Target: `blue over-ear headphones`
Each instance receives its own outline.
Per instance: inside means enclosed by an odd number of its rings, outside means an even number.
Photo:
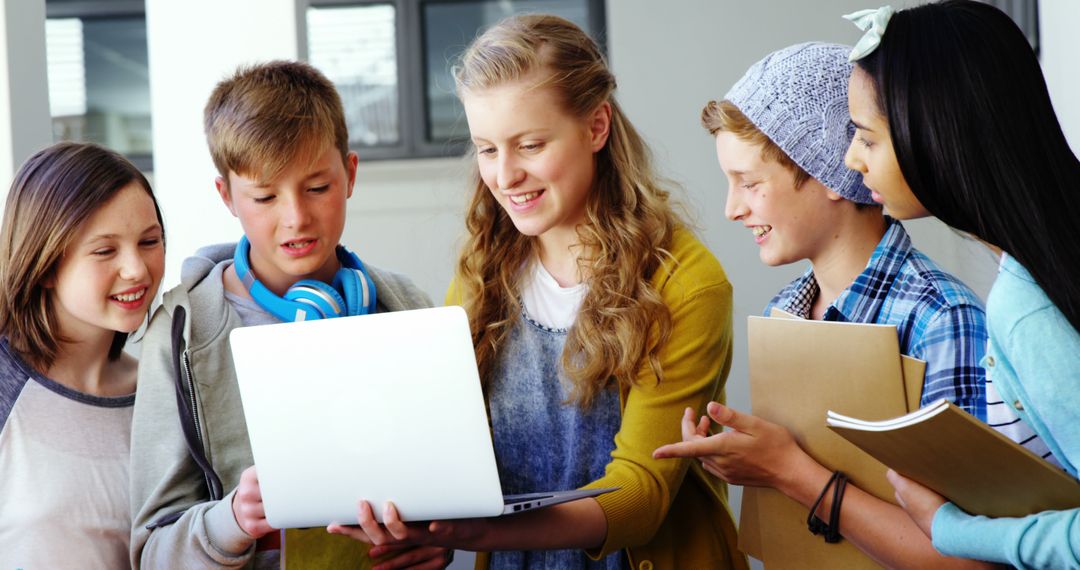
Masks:
[[[282,298],[277,296],[259,281],[251,270],[248,258],[250,247],[248,239],[244,235],[237,245],[234,256],[234,267],[237,275],[247,288],[254,300],[263,308],[284,322],[311,320],[344,316],[364,315],[375,312],[376,302],[375,286],[358,257],[343,246],[337,246],[336,253],[342,267],[336,274],[331,285],[312,279],[304,279],[291,286]]]

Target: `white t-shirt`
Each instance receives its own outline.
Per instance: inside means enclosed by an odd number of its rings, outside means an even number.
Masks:
[[[30,369],[11,352],[5,340],[0,348],[0,569],[72,568],[128,569],[131,520],[129,493],[130,430],[135,396],[101,397],[78,393]]]
[[[587,286],[583,283],[565,288],[561,287],[538,259],[534,258],[525,269],[525,274],[521,287],[521,296],[526,315],[532,320],[545,327],[562,330],[568,329],[573,325],[587,291]]]

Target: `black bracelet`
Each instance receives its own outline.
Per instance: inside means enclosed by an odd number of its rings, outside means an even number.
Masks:
[[[823,534],[826,543],[835,543],[840,541],[839,525],[840,507],[847,482],[847,477],[840,471],[835,471],[829,479],[816,500],[810,509],[807,520],[808,529],[813,535]],[[815,514],[829,489],[835,483],[833,494],[833,501],[828,524]]]
[[[834,489],[833,501],[830,514],[830,518],[827,530],[824,535],[825,542],[830,543],[836,543],[840,541],[841,537],[839,529],[839,522],[842,500],[847,482],[847,478],[841,471],[836,472],[837,477]]]
[[[834,482],[838,478],[839,471],[832,474],[816,500],[810,508],[809,514],[807,520],[808,530],[815,535],[821,534],[828,531],[828,525],[817,516],[816,513],[825,495]]]

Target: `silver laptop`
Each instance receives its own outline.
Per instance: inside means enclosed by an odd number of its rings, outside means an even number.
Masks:
[[[238,328],[229,337],[268,524],[278,528],[324,526],[330,523],[356,524],[358,499],[368,500],[380,522],[386,500],[395,503],[403,520],[430,520],[500,516],[600,494],[614,489],[541,493],[503,497],[466,314],[461,307],[454,306],[362,316]]]

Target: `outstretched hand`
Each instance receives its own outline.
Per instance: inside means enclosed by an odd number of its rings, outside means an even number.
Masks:
[[[710,402],[707,407],[708,416],[696,418],[693,408],[686,408],[681,424],[683,442],[664,445],[654,451],[654,458],[692,457],[699,459],[705,470],[729,483],[742,485],[776,487],[794,471],[794,464],[806,456],[786,428],[749,414],[744,414],[715,402]],[[708,435],[712,422],[730,429],[720,433]]]

